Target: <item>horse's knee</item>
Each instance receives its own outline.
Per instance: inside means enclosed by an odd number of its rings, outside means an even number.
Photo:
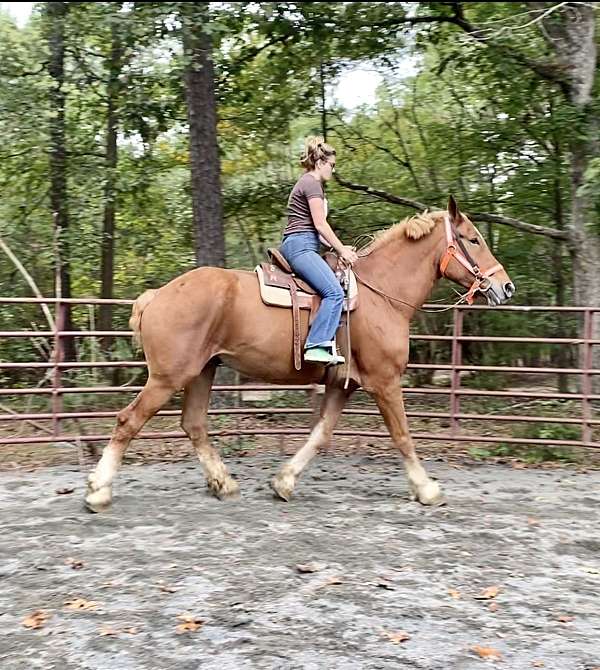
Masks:
[[[131,411],[127,408],[120,411],[117,415],[116,419],[117,423],[117,427],[120,428],[126,426],[131,417]]]

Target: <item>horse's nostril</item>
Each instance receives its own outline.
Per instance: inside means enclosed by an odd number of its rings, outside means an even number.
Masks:
[[[514,294],[516,290],[514,284],[511,282],[506,282],[503,287],[505,295],[509,298],[511,298]]]

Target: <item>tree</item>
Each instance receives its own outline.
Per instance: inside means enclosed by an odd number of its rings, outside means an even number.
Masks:
[[[69,218],[68,213],[67,169],[67,154],[65,132],[65,74],[64,69],[65,47],[64,39],[65,23],[68,11],[68,2],[48,2],[47,6],[48,28],[48,44],[50,55],[48,70],[53,82],[50,94],[53,115],[50,124],[50,145],[49,158],[50,180],[50,201],[55,233],[55,258],[57,278],[61,285],[56,287],[62,297],[71,298],[70,254],[68,235]],[[75,344],[73,338],[64,338],[65,356],[68,360],[76,360]],[[65,316],[63,327],[67,330],[73,330],[70,305],[64,308]],[[57,357],[62,355],[56,351]]]
[[[196,265],[225,266],[225,242],[221,196],[219,147],[217,137],[217,109],[215,89],[215,77],[212,50],[212,42],[209,32],[209,2],[181,3],[181,16],[185,66],[184,80],[189,128],[189,147],[191,174],[191,190],[194,222]]]

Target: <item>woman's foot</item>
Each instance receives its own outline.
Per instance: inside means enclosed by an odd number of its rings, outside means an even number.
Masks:
[[[314,362],[328,364],[341,364],[345,363],[345,357],[338,355],[334,355],[324,347],[312,347],[304,351],[304,360],[308,362]]]

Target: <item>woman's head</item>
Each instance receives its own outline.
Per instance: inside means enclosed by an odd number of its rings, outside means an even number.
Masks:
[[[320,179],[325,181],[330,179],[335,168],[336,158],[336,150],[329,144],[324,141],[323,137],[317,136],[306,137],[304,151],[301,157],[300,162],[307,172],[315,172]]]

